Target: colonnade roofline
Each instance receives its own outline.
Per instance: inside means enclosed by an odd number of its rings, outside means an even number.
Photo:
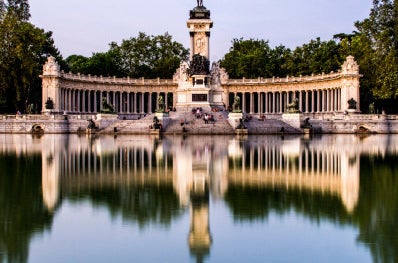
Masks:
[[[95,76],[80,74],[66,73],[62,71],[60,76],[62,79],[76,81],[76,82],[99,83],[123,84],[132,85],[165,85],[163,84],[170,85],[177,85],[176,81],[172,79],[162,79],[158,78],[152,79],[138,78],[122,77],[124,78],[111,77]]]
[[[342,78],[344,76],[340,70],[337,72],[333,72],[326,74],[324,73],[315,75],[315,74],[304,76],[299,76],[297,77],[293,76],[279,77],[265,78],[261,77],[250,79],[251,78],[231,79],[226,79],[222,81],[222,85],[230,85],[243,84],[247,85],[264,84],[273,84],[300,83],[317,82],[321,81],[336,80]],[[135,78],[125,77],[121,78],[115,77],[109,77],[86,75],[78,73],[76,74],[69,72],[68,74],[61,70],[61,78],[68,80],[78,81],[82,82],[101,83],[127,84],[148,85],[157,85],[166,84],[177,85],[176,80],[172,79],[162,79],[158,78],[152,79],[147,79],[143,77],[139,78]],[[362,77],[358,74],[357,76]]]
[[[226,85],[230,85],[243,84],[247,85],[254,84],[272,84],[301,83],[318,82],[322,81],[337,80],[342,78],[343,75],[340,71],[336,73],[332,72],[328,74],[323,73],[317,75],[313,74],[309,76],[305,76],[293,77],[294,76],[279,77],[265,78],[261,77],[252,79],[243,78],[239,79],[228,79],[222,84]]]

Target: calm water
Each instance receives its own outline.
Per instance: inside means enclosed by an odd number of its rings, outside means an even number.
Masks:
[[[0,262],[398,262],[398,136],[379,136],[359,137],[352,135],[307,138],[303,137],[257,136],[242,138],[223,136],[177,137],[119,136],[90,137],[73,135],[45,135],[39,138],[28,135],[0,135]]]

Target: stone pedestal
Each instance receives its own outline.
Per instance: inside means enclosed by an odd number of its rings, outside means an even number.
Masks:
[[[229,113],[228,117],[228,121],[233,128],[235,129],[239,126],[240,122],[243,118],[243,113],[236,113],[232,112],[230,113]]]
[[[299,129],[301,128],[301,118],[302,114],[298,113],[286,113],[282,114],[282,121],[288,124],[294,128]]]

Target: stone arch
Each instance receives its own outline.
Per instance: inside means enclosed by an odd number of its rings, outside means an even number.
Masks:
[[[361,123],[357,125],[355,129],[355,133],[364,134],[366,134],[371,133],[371,129],[367,124]]]
[[[33,134],[37,134],[39,135],[44,133],[44,126],[43,124],[39,124],[35,123],[37,124],[33,124],[31,129],[31,133]]]

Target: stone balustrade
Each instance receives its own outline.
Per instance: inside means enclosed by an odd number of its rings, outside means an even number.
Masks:
[[[332,80],[340,78],[342,74],[341,75],[341,72],[334,73],[336,72],[332,72],[328,74],[324,74],[305,76],[301,76],[297,77],[287,76],[284,78],[277,77],[267,78],[245,79],[247,78],[237,79],[228,79],[225,84],[251,84],[249,83],[258,84],[263,84],[284,83],[293,83],[302,82],[323,81]]]
[[[93,83],[100,83],[125,84],[130,85],[134,84],[141,85],[154,85],[171,84],[175,84],[175,82],[171,79],[162,79],[158,78],[154,79],[150,79],[140,78],[136,79],[128,77],[121,78],[113,77],[94,76],[81,74],[66,73],[62,71],[61,74],[61,78],[68,80],[86,82]]]

